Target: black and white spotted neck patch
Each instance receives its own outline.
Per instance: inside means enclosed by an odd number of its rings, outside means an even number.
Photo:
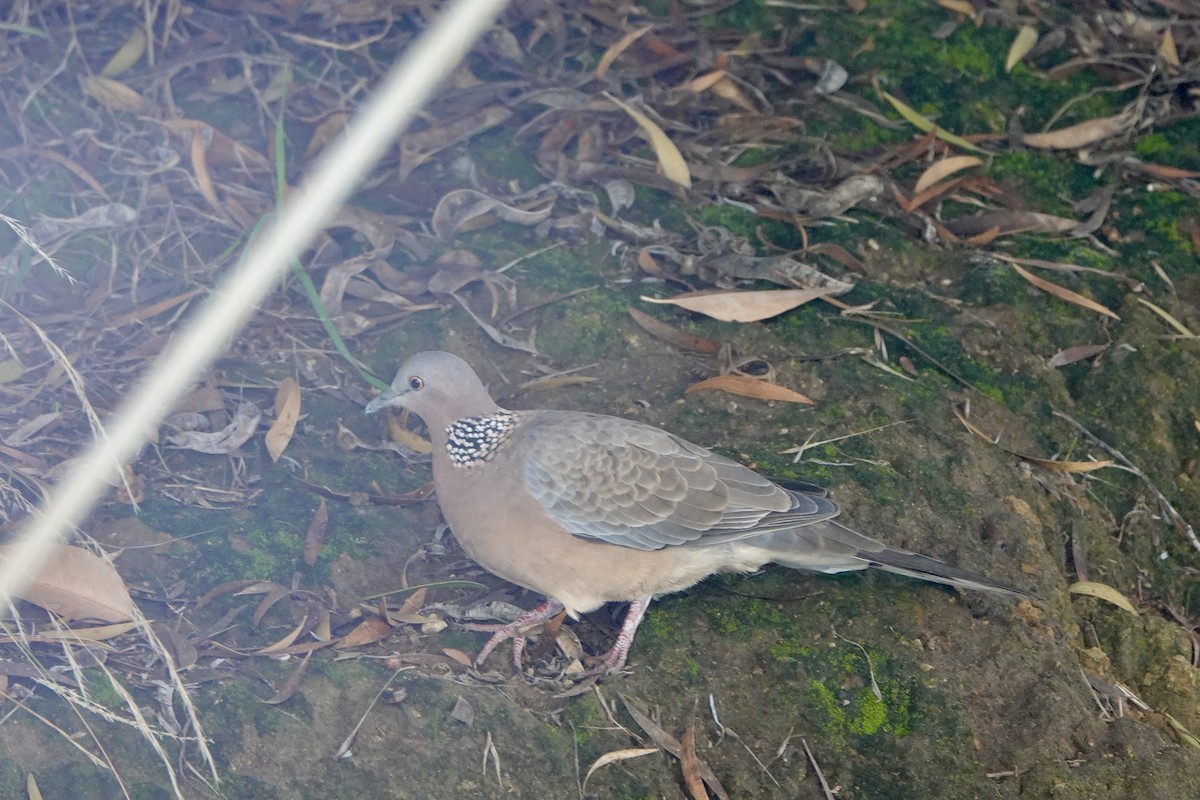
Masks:
[[[493,414],[484,416],[460,418],[446,428],[447,438],[446,448],[451,461],[457,467],[470,467],[489,461],[514,429],[519,421],[518,413],[502,409]]]

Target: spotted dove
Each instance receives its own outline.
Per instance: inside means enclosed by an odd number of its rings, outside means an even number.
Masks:
[[[510,411],[497,406],[468,362],[443,351],[413,355],[400,369],[390,389],[366,405],[367,414],[389,407],[406,408],[425,420],[432,440],[434,485],[445,518],[464,551],[484,568],[508,581],[546,596],[546,602],[509,625],[475,626],[494,633],[475,660],[481,662],[503,640],[514,638],[514,661],[519,669],[524,630],[565,610],[574,618],[615,600],[631,603],[613,648],[597,660],[593,673],[622,670],[635,632],[653,597],[685,589],[716,572],[751,572],[769,563],[832,574],[875,567],[899,574],[958,587],[1010,594],[1025,594],[1006,585],[928,557],[889,547],[836,522],[840,507],[816,487],[784,488],[742,465],[660,429],[631,420],[582,412],[543,410]]]

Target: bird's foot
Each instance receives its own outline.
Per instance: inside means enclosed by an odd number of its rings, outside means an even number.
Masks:
[[[513,639],[513,663],[515,671],[520,675],[523,671],[521,659],[527,639],[523,632],[530,626],[544,622],[561,613],[565,609],[560,602],[548,600],[510,623],[492,624],[466,623],[462,626],[465,630],[492,633],[491,637],[474,659],[475,666],[479,667],[497,646],[508,639]]]
[[[583,678],[602,675],[612,675],[620,672],[625,666],[635,633],[642,620],[651,601],[652,597],[647,597],[631,602],[613,647],[605,653],[593,659],[593,664],[582,674]]]

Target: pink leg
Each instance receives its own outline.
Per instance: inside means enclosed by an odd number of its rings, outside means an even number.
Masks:
[[[521,656],[526,640],[522,630],[531,625],[549,620],[563,611],[564,607],[556,601],[549,599],[512,622],[505,624],[486,624],[468,623],[461,626],[466,630],[493,633],[491,637],[474,659],[475,666],[479,666],[498,645],[509,638],[513,639],[513,663],[518,674],[522,672]]]
[[[634,635],[644,616],[652,599],[648,596],[631,602],[614,645],[608,652],[596,658],[596,664],[587,671],[584,675],[614,674],[621,671],[625,665]]]

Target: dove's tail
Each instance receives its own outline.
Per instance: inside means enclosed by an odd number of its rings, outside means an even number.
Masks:
[[[1029,593],[1002,582],[956,567],[933,558],[889,547],[833,520],[827,519],[807,525],[767,533],[746,542],[767,553],[772,561],[786,567],[830,573],[859,570],[874,566],[887,571],[918,579],[967,589],[1030,597]]]

